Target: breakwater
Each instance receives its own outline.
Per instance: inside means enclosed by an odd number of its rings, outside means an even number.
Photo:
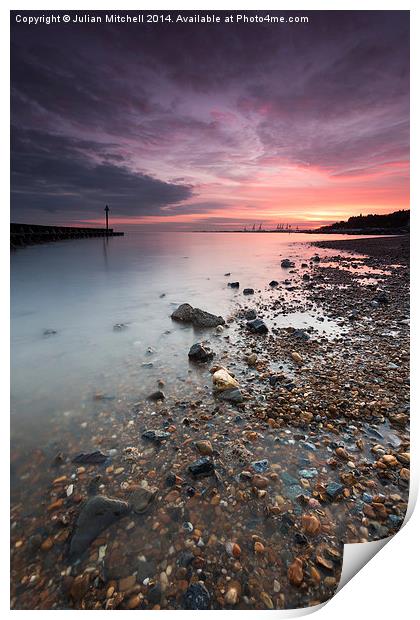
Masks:
[[[14,249],[30,245],[70,239],[74,239],[96,237],[123,236],[124,232],[116,232],[112,229],[81,227],[69,227],[25,224],[11,223],[10,236],[11,244],[11,248]]]

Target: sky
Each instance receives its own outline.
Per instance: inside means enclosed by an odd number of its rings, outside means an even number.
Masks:
[[[257,24],[191,24],[179,23],[147,24],[105,24],[105,13],[88,11],[88,15],[103,15],[103,23],[71,23],[27,25],[14,20],[23,11],[11,13],[11,220],[17,222],[82,226],[103,224],[105,203],[109,205],[111,224],[120,229],[133,226],[170,230],[205,230],[234,229],[261,223],[266,228],[286,223],[308,229],[360,214],[389,212],[409,207],[409,11],[293,12],[297,16],[309,16],[309,23]],[[26,15],[50,14],[38,11]]]

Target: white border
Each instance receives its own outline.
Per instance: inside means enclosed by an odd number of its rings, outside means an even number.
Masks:
[[[1,100],[2,146],[4,154],[0,171],[4,211],[9,203],[9,137],[9,40],[10,10],[164,10],[250,10],[261,9],[286,11],[325,10],[411,10],[411,108],[414,112],[411,117],[411,134],[412,168],[411,188],[413,209],[412,214],[412,239],[418,239],[419,179],[420,164],[418,153],[418,113],[420,109],[419,86],[416,76],[420,75],[419,58],[419,21],[415,1],[329,1],[275,2],[268,0],[264,3],[246,0],[229,2],[217,0],[211,2],[195,1],[162,1],[156,4],[150,2],[140,3],[127,1],[120,6],[108,1],[77,2],[45,1],[36,5],[31,1],[9,2],[5,1],[0,10],[1,45],[0,64],[3,87]],[[357,614],[383,620],[403,615],[407,618],[414,617],[414,612],[409,614],[410,602],[417,607],[417,596],[418,554],[414,549],[419,543],[415,536],[420,520],[418,509],[411,522],[389,542],[387,549],[365,567],[352,583],[324,606],[299,610],[265,612],[253,611],[229,611],[235,614],[253,614],[254,618],[266,618],[268,613],[289,617],[303,615],[323,608],[318,617],[324,620],[340,618],[340,620],[354,619]],[[6,298],[0,306],[2,333],[2,363],[0,377],[3,402],[3,427],[8,429],[9,401],[9,306],[8,301],[9,279],[9,241],[8,216],[2,228],[0,268],[1,285]],[[9,578],[9,509],[2,510],[0,581],[3,587],[1,606],[6,613],[28,615],[36,611],[10,611],[8,590]],[[7,432],[2,432],[1,454],[3,461],[2,495],[9,496],[9,438]],[[410,514],[417,497],[419,474],[418,451],[412,446]],[[413,381],[411,434],[412,442],[418,443],[418,424],[416,420],[420,403],[417,384]],[[351,556],[349,574],[357,572],[372,556],[361,558],[361,553],[354,548],[360,545],[352,545]],[[414,344],[418,342],[418,326],[412,320],[412,368],[419,370]],[[418,308],[418,289],[413,275],[411,280],[412,290],[412,317]],[[418,242],[412,245],[412,265],[418,265]],[[212,619],[228,612],[212,611],[201,614],[212,614]],[[177,611],[165,613],[181,616],[193,612]],[[340,586],[344,585],[347,569],[344,565]],[[142,616],[157,613],[141,610]],[[49,612],[56,614],[70,613],[64,610]],[[377,549],[383,544],[367,543]],[[345,551],[345,565],[349,554]]]

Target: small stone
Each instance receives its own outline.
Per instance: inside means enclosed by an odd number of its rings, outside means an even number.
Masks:
[[[303,571],[303,561],[299,558],[295,558],[293,562],[289,565],[288,572],[288,578],[291,584],[298,587],[302,584],[304,578]]]
[[[86,453],[82,452],[76,456],[74,458],[72,462],[81,465],[95,465],[100,464],[105,462],[108,458],[106,454],[102,454],[98,449],[94,452],[90,452]]]
[[[349,455],[345,448],[341,447],[337,447],[335,451],[336,455],[340,458],[347,460],[349,459]]]
[[[401,479],[408,482],[410,479],[410,471],[406,468],[402,468],[399,473]]]
[[[113,330],[116,331],[121,331],[127,328],[128,326],[126,324],[122,323],[116,323],[115,325],[114,323]]]
[[[254,293],[254,289],[250,288],[246,288],[243,290],[243,294],[246,295],[253,295]]]
[[[247,328],[252,332],[258,334],[265,334],[269,331],[267,326],[266,325],[263,320],[257,318],[255,319],[247,322]]]
[[[207,440],[200,440],[195,443],[195,448],[196,448],[198,452],[204,456],[210,456],[213,454],[213,450],[211,442]]]
[[[145,512],[148,508],[155,498],[157,493],[157,488],[139,488],[132,493],[129,498],[130,505],[132,506],[133,510],[136,514],[141,514]]]
[[[224,599],[226,604],[232,606],[237,604],[239,600],[242,588],[240,583],[236,581],[230,582],[226,593]]]
[[[89,588],[89,583],[90,577],[89,573],[84,573],[86,574],[76,576],[71,586],[70,593],[71,597],[78,605],[87,592]]]
[[[273,602],[271,598],[266,592],[262,591],[260,594],[260,599],[267,609],[274,609],[274,606]]]
[[[303,363],[303,359],[301,355],[297,352],[292,352],[291,354],[291,358],[297,363],[301,364]]]
[[[258,474],[254,475],[251,481],[252,485],[259,489],[266,489],[268,486],[269,482],[268,478]]]
[[[319,565],[328,570],[333,570],[333,563],[325,558],[320,554],[317,554],[316,557],[316,561]]]
[[[214,389],[219,390],[217,391],[222,391],[239,387],[238,381],[224,368],[220,368],[214,372],[212,380],[213,381]]]
[[[159,444],[163,441],[170,437],[170,433],[165,431],[157,430],[147,430],[142,433],[142,438],[153,442],[157,444]]]
[[[162,595],[162,589],[160,583],[156,583],[148,592],[147,597],[150,603],[154,605],[159,605],[161,601]]]
[[[236,404],[243,402],[243,397],[241,392],[239,388],[231,388],[233,389],[228,389],[223,391],[218,394],[218,398],[221,400],[227,401],[233,403],[238,403]]]
[[[159,390],[157,390],[149,395],[147,398],[148,400],[153,401],[161,401],[165,399],[165,395],[163,391]]]
[[[44,551],[47,551],[51,549],[54,545],[53,539],[50,536],[43,541],[41,545],[41,549]]]
[[[138,594],[134,594],[136,595],[131,596],[126,605],[126,608],[129,609],[129,610],[138,608],[142,600]]]
[[[339,495],[341,495],[344,489],[344,485],[334,482],[332,482],[328,484],[326,488],[326,492],[328,496],[331,500],[333,500],[337,499]]]
[[[247,320],[252,320],[257,318],[257,313],[255,309],[251,308],[252,309],[246,309],[243,314],[244,318]]]
[[[257,541],[254,544],[254,551],[256,554],[260,554],[264,553],[265,549],[264,545],[261,542]]]
[[[184,600],[185,608],[189,610],[201,610],[208,609],[210,605],[210,595],[206,587],[201,583],[192,583],[188,588],[184,595]]]
[[[258,461],[254,461],[251,465],[252,469],[259,474],[265,473],[268,469],[269,467],[269,463],[267,459],[265,459]]]
[[[202,457],[204,458],[199,459],[188,466],[188,469],[192,475],[196,477],[201,476],[208,476],[214,474],[214,465],[212,461],[206,457]]]
[[[258,357],[256,353],[252,353],[249,355],[245,356],[245,360],[248,365],[251,366],[255,366],[258,360]]]
[[[209,347],[205,347],[203,343],[195,343],[190,349],[188,354],[188,358],[196,362],[202,363],[206,362],[210,360],[214,357],[214,353]]]
[[[232,557],[239,558],[241,554],[241,550],[240,546],[236,543],[228,542],[226,545],[226,550],[228,554]]]
[[[302,515],[301,524],[302,522],[302,528],[305,534],[312,536],[318,534],[321,528],[321,524],[318,518],[314,515],[310,514]]]
[[[136,583],[136,576],[134,575],[130,575],[126,577],[121,579],[120,579],[118,583],[118,587],[119,591],[123,592],[131,589]]]

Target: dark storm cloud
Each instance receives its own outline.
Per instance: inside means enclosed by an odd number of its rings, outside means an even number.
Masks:
[[[165,206],[183,201],[192,196],[192,189],[187,185],[166,183],[144,174],[134,173],[126,168],[108,163],[95,162],[87,157],[86,153],[97,155],[99,160],[107,148],[113,145],[103,144],[51,135],[40,132],[12,128],[12,209],[27,211],[33,209],[55,212],[72,206],[86,217],[95,217],[106,202],[117,204],[119,214],[123,216],[142,215],[150,215]]]
[[[247,183],[271,165],[293,164],[318,168],[337,179],[371,170],[408,158],[408,80],[409,12],[326,12],[309,12],[310,24],[293,25],[199,25],[152,24],[148,25],[70,24],[30,27],[12,22],[12,119],[17,136],[12,154],[13,214],[32,209],[48,209],[91,216],[103,202],[115,201],[115,210],[122,216],[164,215],[172,212],[206,213],[210,203],[222,211],[224,202],[215,195],[224,182]],[[208,191],[212,183],[216,191]]]

